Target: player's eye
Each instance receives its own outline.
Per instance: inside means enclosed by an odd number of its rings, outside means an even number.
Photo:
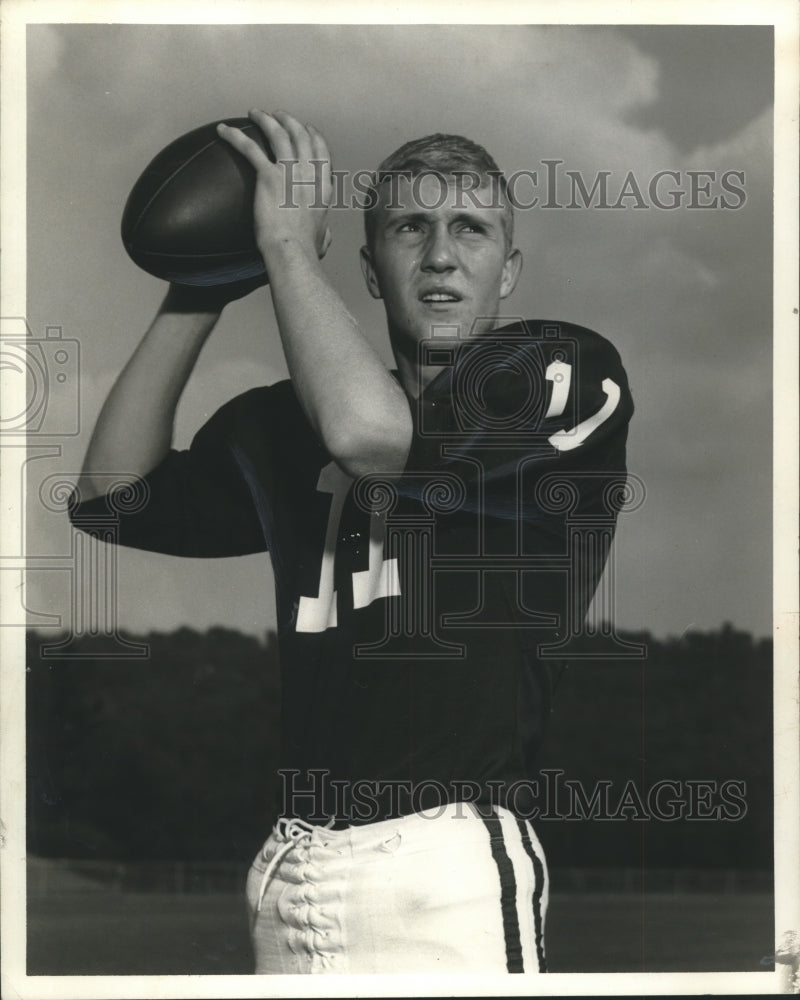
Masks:
[[[421,228],[418,222],[409,221],[402,223],[398,226],[398,232],[419,232]]]

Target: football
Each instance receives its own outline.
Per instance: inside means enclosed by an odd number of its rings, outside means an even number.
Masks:
[[[150,162],[132,188],[124,209],[121,226],[123,245],[133,261],[148,273],[175,283],[199,286],[217,285],[262,276],[267,281],[263,260],[256,245],[253,222],[255,171],[245,158],[217,135],[215,121],[191,131],[173,141]],[[274,163],[274,159],[262,131],[248,118],[229,118],[220,120],[238,128],[259,143]]]

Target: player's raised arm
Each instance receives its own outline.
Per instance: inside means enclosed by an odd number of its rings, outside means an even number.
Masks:
[[[250,281],[202,289],[171,285],[151,325],[113,386],[101,410],[87,452],[77,487],[82,501],[103,494],[105,488],[99,475],[113,471],[137,477],[146,475],[156,467],[169,451],[177,405],[204,343],[213,329],[225,304],[255,287],[255,282]]]
[[[256,240],[265,261],[274,307],[289,371],[302,406],[314,430],[337,464],[350,476],[402,470],[408,452],[413,428],[407,397],[368,342],[318,264],[331,238],[326,219],[330,193],[330,156],[324,138],[313,126],[304,126],[285,112],[252,111],[249,118],[263,130],[277,161],[273,164],[258,144],[236,128],[219,125],[219,135],[245,156],[256,172],[254,215]],[[298,183],[288,186],[293,198],[287,199],[286,169]],[[320,180],[316,186],[304,182]]]

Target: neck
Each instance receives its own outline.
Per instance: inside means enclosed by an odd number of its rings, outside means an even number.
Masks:
[[[416,399],[432,380],[443,370],[443,366],[419,366],[416,361],[411,362],[403,355],[397,357],[397,366],[401,383],[408,397]]]
[[[399,342],[395,341],[392,346],[400,381],[407,396],[412,399],[416,399],[428,384],[443,370],[443,366],[419,365],[418,350],[416,343]]]
[[[390,326],[389,333],[392,348],[398,371],[400,381],[406,393],[409,398],[417,398],[421,392],[444,369],[444,365],[420,365],[418,344],[409,338],[397,334]],[[470,340],[486,333],[498,324],[496,322],[475,330]],[[455,340],[456,345],[462,341]]]

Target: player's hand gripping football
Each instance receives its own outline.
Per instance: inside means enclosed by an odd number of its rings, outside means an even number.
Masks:
[[[262,130],[277,162],[272,162],[258,144],[238,129],[224,124],[218,125],[218,134],[246,158],[256,172],[254,208],[254,226],[257,245],[266,259],[272,246],[293,241],[322,258],[331,243],[331,234],[327,224],[327,212],[331,195],[331,164],[327,143],[319,131],[311,125],[303,125],[288,113],[279,110],[272,114],[257,110],[249,112],[250,119]]]

